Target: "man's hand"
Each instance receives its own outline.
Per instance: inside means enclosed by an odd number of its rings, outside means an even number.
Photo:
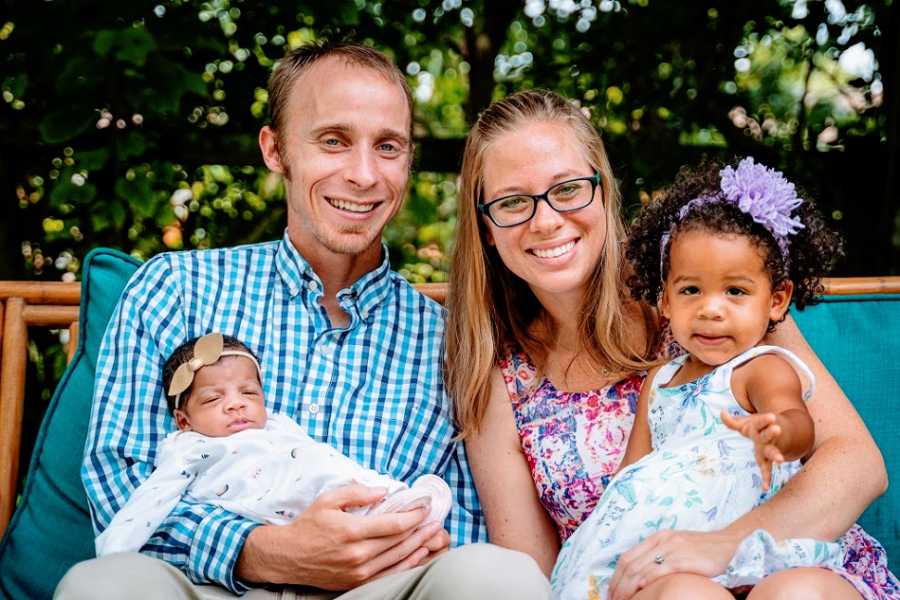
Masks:
[[[329,590],[348,590],[376,578],[418,566],[433,553],[443,552],[449,543],[449,536],[438,523],[430,523],[418,528],[428,513],[427,507],[406,512],[365,516],[348,513],[344,510],[372,504],[385,497],[386,489],[352,485],[325,492],[292,523],[283,526],[263,525],[250,532],[237,562],[235,576],[245,581],[281,584],[303,584]]]
[[[419,563],[420,566],[426,564],[435,558],[443,554],[449,550],[450,540],[449,532],[445,529],[441,528],[428,540],[425,542],[424,547],[428,549],[428,553]]]
[[[723,423],[728,427],[753,441],[755,457],[762,473],[762,486],[764,491],[768,491],[771,482],[772,466],[776,463],[782,463],[786,460],[777,443],[784,430],[779,424],[777,415],[770,412],[754,414],[744,417],[730,415],[723,409],[721,416]]]

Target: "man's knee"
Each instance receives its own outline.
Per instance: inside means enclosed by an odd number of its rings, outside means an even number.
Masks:
[[[447,598],[466,598],[492,600],[510,597],[522,599],[548,599],[551,595],[549,582],[533,558],[526,554],[490,544],[469,544],[455,549],[442,557],[431,566],[427,575],[428,598],[440,599]]]
[[[54,600],[92,600],[99,598],[114,600],[118,598],[126,599],[155,598],[185,598],[191,595],[184,595],[190,586],[186,577],[173,567],[160,560],[136,553],[122,553],[76,563],[66,574],[57,587],[54,596]]]

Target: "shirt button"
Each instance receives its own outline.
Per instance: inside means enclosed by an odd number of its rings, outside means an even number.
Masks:
[[[319,405],[317,404],[310,404],[308,408],[309,413],[313,414],[317,414],[319,410]]]
[[[310,281],[307,283],[307,287],[309,290],[314,292],[318,290],[318,283],[315,281]]]

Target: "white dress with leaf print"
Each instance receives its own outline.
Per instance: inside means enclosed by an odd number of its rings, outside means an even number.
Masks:
[[[608,584],[620,555],[659,530],[684,530],[705,531],[721,529],[773,496],[800,467],[799,460],[774,467],[770,491],[764,492],[752,442],[724,425],[719,415],[722,410],[741,417],[748,414],[736,401],[731,389],[732,372],[738,366],[762,354],[777,354],[789,362],[800,376],[804,400],[810,398],[815,379],[806,365],[791,352],[775,346],[756,346],[692,382],[680,386],[664,387],[679,370],[688,356],[681,356],[662,367],[653,379],[648,404],[653,452],[623,470],[612,480],[591,515],[563,545],[551,579],[555,597],[565,599],[606,598]],[[777,543],[765,530],[756,530],[741,543],[726,572],[714,580],[729,588],[754,584],[767,575],[785,568],[805,566],[831,566],[839,568],[844,560],[841,544],[795,538]]]
[[[109,525],[95,540],[97,556],[121,552],[137,552],[146,544],[158,527],[182,499],[199,504],[212,504],[261,523],[283,525],[291,522],[323,492],[353,483],[386,488],[389,496],[383,503],[350,510],[360,514],[403,511],[425,497],[431,498],[431,511],[426,521],[443,521],[451,508],[451,492],[446,483],[435,475],[422,475],[410,488],[407,484],[364,467],[327,444],[316,441],[288,416],[271,413],[263,429],[249,429],[224,437],[208,437],[192,431],[173,432],[164,439],[157,452],[154,472],[137,488]]]

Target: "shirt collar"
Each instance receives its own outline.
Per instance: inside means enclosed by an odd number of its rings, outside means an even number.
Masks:
[[[369,313],[376,306],[388,295],[392,282],[392,275],[387,246],[382,243],[382,262],[374,269],[364,274],[350,286],[338,292],[337,297],[342,306],[349,308],[354,303],[362,318],[366,319]],[[276,251],[275,264],[279,275],[293,298],[304,289],[316,289],[320,295],[324,287],[321,281],[310,265],[293,244],[286,229]]]

